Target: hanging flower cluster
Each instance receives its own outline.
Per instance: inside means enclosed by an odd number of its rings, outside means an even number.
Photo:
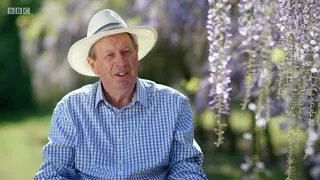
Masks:
[[[320,60],[319,56],[320,36],[320,12],[318,9],[320,2],[315,0],[299,1],[292,1],[278,0],[279,7],[278,10],[278,18],[280,19],[277,25],[280,33],[280,44],[285,54],[285,59],[278,64],[279,70],[279,85],[278,92],[279,96],[285,96],[287,107],[287,113],[299,122],[314,122],[315,118],[315,101],[318,101],[314,97],[316,96],[317,86],[319,86],[319,68]]]
[[[254,115],[254,129],[253,129],[255,136],[252,143],[254,145],[252,156],[246,156],[251,158],[252,165],[249,170],[245,171],[248,179],[259,179],[266,173],[266,169],[261,169],[260,165],[263,164],[260,157],[262,152],[261,147],[261,137],[267,127],[267,123],[270,119],[271,116],[278,115],[282,112],[277,112],[283,108],[279,108],[283,105],[272,96],[272,91],[275,79],[276,78],[275,67],[271,59],[273,50],[275,45],[274,31],[273,27],[275,23],[275,5],[274,1],[268,0],[240,0],[238,4],[239,15],[238,22],[238,32],[242,35],[243,39],[239,47],[240,53],[244,54],[248,57],[242,61],[244,67],[245,77],[245,90],[243,100],[243,109],[248,108]]]
[[[290,120],[289,127],[289,137],[288,166],[287,173],[288,179],[294,178],[294,163],[293,154],[296,142],[295,136],[300,129],[299,124],[304,124],[307,128],[308,140],[306,146],[306,155],[311,156],[315,155],[315,141],[318,141],[319,135],[315,136],[319,132],[320,122],[320,59],[319,55],[320,39],[320,1],[316,0],[279,0],[275,1],[271,0],[239,0],[238,6],[239,14],[238,22],[239,26],[238,30],[244,39],[239,47],[242,53],[249,57],[242,62],[245,68],[245,89],[243,103],[243,109],[250,104],[256,107],[254,111],[257,129],[264,127],[257,124],[266,124],[274,114],[272,104],[284,103],[284,110]],[[211,66],[211,77],[209,81],[213,85],[210,94],[213,99],[210,106],[215,110],[219,128],[221,114],[226,114],[229,110],[228,106],[230,90],[229,86],[230,80],[228,76],[230,72],[226,67],[230,59],[230,53],[229,49],[231,42],[229,37],[233,36],[228,33],[230,29],[229,6],[226,0],[209,0],[210,7],[208,18],[209,61]],[[279,61],[273,61],[272,54],[278,44],[283,53],[285,58]],[[218,131],[218,143],[222,138],[223,130]],[[273,89],[277,90],[277,101],[273,96]],[[253,163],[260,162],[258,157]]]
[[[271,54],[272,50],[275,44],[273,36],[273,31],[272,26],[274,23],[274,16],[273,18],[274,11],[273,7],[275,6],[273,1],[265,0],[266,1],[258,0],[254,0],[250,1],[246,0],[240,0],[238,6],[240,17],[238,18],[239,28],[239,32],[244,38],[239,49],[248,55],[248,59],[243,63],[246,68],[245,73],[246,73],[245,78],[246,87],[243,108],[246,108],[247,104],[252,101],[258,104],[258,108],[256,114],[256,119],[258,120],[262,119],[266,120],[270,118],[270,87],[273,80]]]
[[[279,22],[277,23],[277,27],[280,33],[280,39],[279,43],[285,54],[285,59],[278,63],[279,72],[278,91],[278,95],[285,99],[286,108],[286,112],[290,119],[291,120],[289,130],[293,131],[288,134],[296,134],[300,129],[299,125],[302,123],[307,126],[307,132],[308,138],[306,145],[305,154],[309,156],[313,156],[315,152],[315,142],[318,138],[316,124],[318,128],[320,124],[319,118],[320,114],[319,107],[320,77],[319,67],[320,67],[319,49],[320,43],[320,12],[319,10],[320,2],[315,0],[295,1],[278,0],[278,14]],[[294,160],[292,155],[296,142],[290,140],[289,147],[287,175],[288,175],[288,179],[292,179],[295,173],[293,167]],[[294,137],[289,137],[290,139],[294,139]]]
[[[210,92],[209,96],[212,98],[209,104],[215,113],[215,119],[217,122],[217,128],[215,128],[216,134],[218,135],[218,139],[215,143],[218,147],[223,141],[223,128],[225,125],[222,121],[222,114],[229,114],[230,93],[231,89],[230,84],[230,70],[226,67],[231,57],[229,54],[229,49],[231,45],[230,37],[233,36],[230,34],[231,26],[231,20],[229,16],[229,12],[231,7],[227,0],[209,0],[209,4],[210,8],[208,14],[207,28],[208,32],[209,52],[209,57],[210,69],[211,73],[210,76],[209,81],[213,86]]]

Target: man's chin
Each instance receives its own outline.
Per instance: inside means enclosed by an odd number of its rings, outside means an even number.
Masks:
[[[130,90],[135,86],[135,82],[131,80],[130,81],[126,80],[123,80],[119,81],[116,83],[119,90]]]

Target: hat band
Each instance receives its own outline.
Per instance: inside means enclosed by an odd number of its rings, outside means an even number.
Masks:
[[[99,32],[104,31],[116,29],[118,29],[126,26],[118,26],[122,23],[118,23],[114,22],[116,23],[110,23],[105,25],[101,27],[94,33],[93,34],[93,35]]]

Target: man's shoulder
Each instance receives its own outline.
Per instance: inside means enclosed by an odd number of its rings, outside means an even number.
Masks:
[[[171,87],[161,84],[155,82],[150,80],[140,78],[140,81],[146,89],[147,91],[152,93],[156,96],[168,96],[177,98],[181,98],[185,99],[186,97],[186,96],[182,94],[182,93],[175,89]]]
[[[79,101],[84,100],[86,100],[93,97],[90,96],[93,96],[98,86],[98,82],[95,83],[91,84],[88,84],[81,87],[70,92],[64,96],[61,100],[63,102],[70,102],[77,101],[79,104]]]

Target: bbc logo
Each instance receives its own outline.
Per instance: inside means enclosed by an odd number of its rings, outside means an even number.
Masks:
[[[30,8],[28,7],[8,7],[7,12],[7,14],[30,14]]]

